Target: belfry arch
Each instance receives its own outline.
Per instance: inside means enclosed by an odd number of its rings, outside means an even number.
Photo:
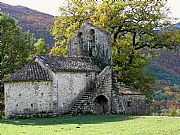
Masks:
[[[95,55],[95,30],[94,29],[90,29],[89,32],[89,42],[88,40],[89,46],[88,44],[89,50],[89,57],[91,57]]]
[[[77,34],[78,44],[78,50],[79,54],[82,54],[83,48],[83,36],[82,32],[80,32]]]

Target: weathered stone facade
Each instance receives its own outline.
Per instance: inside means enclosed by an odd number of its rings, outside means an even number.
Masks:
[[[65,114],[92,113],[100,114],[111,113],[145,114],[145,97],[137,91],[132,93],[133,89],[122,86],[118,83],[116,78],[114,79],[112,75],[112,63],[111,40],[111,34],[88,23],[77,31],[69,42],[69,53],[68,57],[41,55],[35,57],[27,66],[10,77],[4,80],[5,92],[5,114],[7,118],[23,114],[38,114],[43,113],[60,115]]]
[[[68,113],[69,109],[73,106],[84,93],[88,89],[90,88],[92,84],[95,80],[95,74],[98,69],[96,66],[92,65],[91,60],[84,59],[64,58],[64,62],[61,57],[50,57],[45,55],[41,55],[36,57],[33,62],[29,64],[23,69],[19,71],[9,78],[4,80],[5,92],[5,113],[6,117],[13,117],[13,116],[26,114],[27,115],[42,113],[48,113],[63,114]],[[57,64],[50,65],[51,61],[53,64],[53,61],[62,66],[60,68],[55,66]],[[45,72],[37,72],[40,70]],[[37,68],[39,70],[34,70]]]
[[[146,109],[145,100],[144,102],[145,96],[143,95],[121,95],[120,97],[120,94],[117,98],[117,103],[115,103],[116,106],[115,111],[116,109],[115,113],[133,114],[142,115],[145,113]]]
[[[85,24],[87,25],[85,25],[74,34],[72,38],[69,42],[69,56],[72,57],[89,57],[102,69],[109,65],[111,65],[112,61],[112,56],[111,34],[106,31],[103,30],[88,23]]]
[[[83,94],[86,90],[87,89],[91,86],[91,82],[93,82],[95,78],[95,72],[83,73],[66,72],[62,73],[63,72],[58,72],[55,76],[55,78],[53,82],[54,88],[54,93],[56,93],[56,94],[53,101],[54,103],[58,103],[56,104],[58,105],[53,107],[57,109],[55,111],[61,114],[67,113],[69,110],[73,105]]]
[[[17,82],[5,83],[5,110],[6,116],[12,116],[16,114],[21,114],[25,113],[28,114],[42,112],[47,112],[47,113],[51,112],[52,108],[52,91],[51,86],[52,88],[52,83],[49,81],[33,81],[29,82]]]
[[[117,82],[117,81],[116,77],[113,77],[113,83],[112,100],[112,113],[116,113],[131,114],[142,115],[146,113],[146,108],[145,95],[142,94],[136,90],[131,87],[127,86],[122,83]]]
[[[103,114],[110,113],[112,112],[111,107],[112,109],[112,81],[111,77],[112,71],[110,66],[107,66],[100,74],[96,76],[95,81],[95,82],[89,91],[83,95],[79,102],[75,104],[76,107],[71,109],[71,113],[73,114],[84,113],[88,113]]]

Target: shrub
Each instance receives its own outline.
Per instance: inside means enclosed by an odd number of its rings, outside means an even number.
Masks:
[[[179,116],[180,118],[180,109],[177,109],[176,112],[176,116]]]
[[[180,116],[180,109],[175,109],[177,108],[174,107],[170,108],[166,114],[168,116]]]
[[[0,110],[0,118],[4,118],[4,110]]]
[[[155,108],[151,106],[152,107],[149,107],[148,111],[147,109],[147,114],[150,115],[154,115],[155,111]]]

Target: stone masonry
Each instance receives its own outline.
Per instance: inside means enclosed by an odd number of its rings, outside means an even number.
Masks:
[[[23,68],[8,78],[4,79],[5,95],[5,116],[8,118],[23,115],[27,115],[42,114],[40,113],[62,115],[67,114],[71,115],[81,113],[91,113],[100,114],[115,113],[138,114],[145,114],[145,96],[132,88],[121,84],[113,77],[112,70],[111,34],[103,30],[88,23],[86,24],[74,34],[69,42],[69,47],[68,57],[57,56],[39,55],[35,57],[32,61]]]

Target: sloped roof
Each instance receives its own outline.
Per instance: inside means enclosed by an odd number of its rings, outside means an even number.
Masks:
[[[38,58],[44,65],[50,69],[55,72],[60,71],[68,71],[73,72],[75,71],[80,72],[84,72],[99,71],[99,68],[95,65],[93,63],[91,59],[90,58],[74,57],[69,57],[55,56],[43,55],[39,55],[35,57]],[[39,63],[34,60],[32,62],[27,65],[22,69],[17,72],[8,78],[4,79],[3,82],[8,82],[29,81],[38,80],[51,81],[52,79],[51,75],[50,75],[48,70],[42,67],[41,66]]]
[[[97,66],[95,66],[90,58],[76,57],[68,57],[56,56],[42,55],[38,55],[37,57],[42,63],[53,71],[55,72],[60,71],[73,71],[71,72],[76,71],[84,72],[86,71],[90,72],[91,71],[95,71],[99,70]]]
[[[122,84],[120,84],[120,87],[119,92],[124,95],[144,95],[144,94],[137,90],[129,86]]]
[[[51,81],[52,79],[51,75],[49,74],[47,70],[43,69],[39,64],[39,63],[34,61],[30,63],[25,67],[14,74],[8,78],[4,79],[3,82],[14,82],[23,81],[32,80],[32,81],[36,80],[40,80]]]
[[[138,91],[137,91],[130,89],[126,89],[125,87],[125,90],[119,92],[122,94],[127,95],[144,95]]]

